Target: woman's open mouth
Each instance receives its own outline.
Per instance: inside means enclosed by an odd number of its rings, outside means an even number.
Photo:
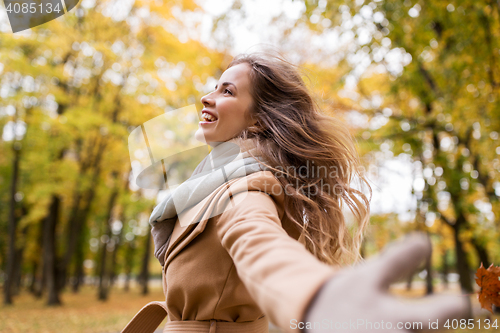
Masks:
[[[213,123],[217,121],[218,119],[214,116],[206,112],[203,112],[201,117],[202,121],[200,121],[200,124],[204,124]]]

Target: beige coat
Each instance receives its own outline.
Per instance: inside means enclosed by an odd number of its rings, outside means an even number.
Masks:
[[[305,310],[315,294],[327,279],[336,274],[334,268],[320,262],[297,241],[299,234],[284,213],[284,203],[285,193],[279,182],[270,171],[260,171],[241,178],[232,180],[216,189],[212,194],[197,205],[184,212],[177,221],[165,257],[165,265],[163,269],[163,287],[167,303],[154,302],[145,307],[142,316],[138,313],[123,332],[146,332],[148,326],[155,328],[168,313],[168,321],[164,332],[267,332],[267,319],[286,332],[299,332],[294,324],[304,320]],[[188,221],[200,214],[213,217],[202,219],[200,223],[181,226],[179,221]],[[222,214],[213,214],[214,209]]]

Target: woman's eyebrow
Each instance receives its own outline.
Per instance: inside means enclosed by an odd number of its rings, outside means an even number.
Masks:
[[[234,83],[230,82],[225,82],[223,83],[222,84],[223,87],[228,85],[232,85],[237,92],[237,89]],[[215,88],[217,90],[218,85],[216,85]]]

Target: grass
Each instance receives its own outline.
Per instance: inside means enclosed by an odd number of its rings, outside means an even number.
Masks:
[[[79,333],[120,332],[134,315],[146,304],[151,301],[160,301],[165,299],[161,288],[150,288],[150,294],[146,296],[141,296],[138,290],[131,289],[128,293],[118,290],[113,290],[106,302],[97,301],[97,290],[92,287],[84,287],[79,294],[63,293],[61,299],[64,306],[50,307],[45,306],[46,299],[35,299],[31,294],[23,293],[14,299],[14,306],[0,306],[0,332],[5,333],[38,332],[42,333],[57,332],[70,332]]]

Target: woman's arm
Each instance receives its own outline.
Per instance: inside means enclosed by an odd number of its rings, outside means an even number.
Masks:
[[[239,202],[238,196],[246,196],[241,203],[223,213],[217,220],[217,232],[222,244],[234,261],[238,275],[246,287],[252,297],[272,322],[287,332],[299,332],[294,327],[302,320],[307,306],[321,286],[331,277],[335,274],[335,269],[319,261],[298,242],[289,236],[282,227],[274,201],[267,193],[256,191],[249,191],[244,193],[239,193],[233,196],[234,201]]]
[[[372,326],[391,323],[391,331],[398,332],[397,327],[398,323],[412,323],[421,322],[422,328],[428,328],[429,324],[438,320],[441,328],[444,319],[465,317],[468,311],[468,298],[457,296],[440,296],[428,297],[416,302],[407,302],[394,298],[387,293],[388,286],[398,278],[409,274],[430,252],[430,246],[422,235],[416,236],[402,244],[394,245],[376,260],[371,260],[362,265],[343,269],[336,269],[319,261],[298,242],[289,236],[282,228],[274,201],[267,193],[256,191],[251,191],[233,196],[245,195],[243,202],[223,213],[217,221],[217,230],[220,241],[234,261],[238,274],[252,297],[272,322],[287,332],[329,332],[333,331],[352,332],[370,332],[382,330]]]

